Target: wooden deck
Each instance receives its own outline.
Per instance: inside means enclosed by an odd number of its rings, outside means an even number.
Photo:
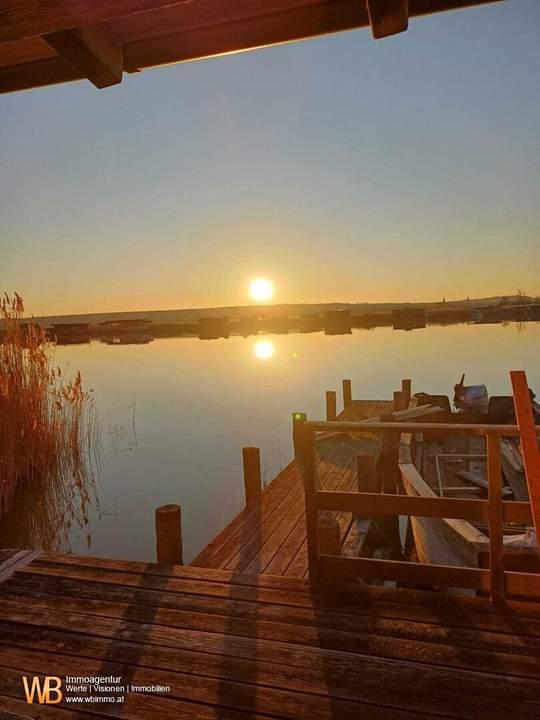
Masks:
[[[260,504],[247,507],[232,520],[196,557],[191,564],[195,566],[249,573],[261,573],[302,578],[307,576],[307,539],[304,492],[301,474],[297,463],[292,460],[263,491]],[[356,490],[357,475],[356,456],[360,451],[374,448],[375,440],[348,437],[342,435],[317,442],[317,469],[322,489],[347,491]],[[392,411],[394,406],[392,401],[357,401],[339,415],[339,419],[350,420],[361,420]],[[348,547],[354,548],[358,541],[352,517],[347,513],[333,513],[340,523],[342,547],[348,552]]]
[[[160,720],[170,718],[225,719],[270,718],[411,720],[421,718],[505,719],[516,716],[523,720],[540,717],[540,606],[526,603],[509,603],[504,610],[494,608],[488,600],[414,591],[357,586],[312,590],[304,580],[181,566],[164,569],[151,564],[62,555],[19,554],[15,559],[5,554],[0,569],[0,718],[64,719],[106,717]],[[169,686],[170,692],[128,692],[121,704],[70,704],[66,695],[59,705],[26,704],[21,676],[41,675],[118,675],[122,683]]]

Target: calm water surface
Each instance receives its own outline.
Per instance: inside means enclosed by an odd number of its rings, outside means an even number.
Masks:
[[[264,481],[268,481],[292,458],[291,412],[304,410],[312,419],[324,419],[324,390],[340,390],[341,377],[352,378],[354,398],[375,399],[391,398],[402,377],[413,378],[413,391],[449,394],[463,372],[467,383],[486,383],[490,394],[510,394],[509,369],[526,369],[531,387],[540,394],[540,323],[521,325],[459,325],[404,332],[383,328],[330,337],[319,333],[240,338],[204,341],[194,338],[159,339],[145,345],[110,346],[99,342],[77,346],[59,346],[56,351],[57,364],[73,372],[80,370],[87,388],[93,388],[101,422],[103,458],[98,488],[99,506],[91,509],[88,527],[71,530],[70,542],[73,552],[142,560],[154,560],[154,508],[165,503],[181,503],[183,512],[184,562],[188,562],[243,506],[241,448],[250,444],[261,448]]]

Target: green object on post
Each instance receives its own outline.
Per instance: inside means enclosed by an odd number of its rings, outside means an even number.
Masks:
[[[302,424],[307,420],[307,414],[302,412],[292,412],[293,435],[294,458],[298,459],[301,455],[301,435],[300,433]]]

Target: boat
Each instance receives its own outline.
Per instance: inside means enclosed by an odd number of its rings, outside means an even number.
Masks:
[[[435,430],[424,433],[408,433],[401,436],[399,455],[399,467],[404,492],[411,496],[481,499],[488,499],[486,440],[481,436],[462,435]],[[411,517],[409,530],[414,540],[410,559],[423,563],[484,568],[489,567],[489,532],[487,523],[450,519]],[[487,399],[486,386],[464,386],[464,377],[456,386],[454,401],[456,409],[452,411],[448,396],[418,393],[411,400],[411,406],[439,405],[440,415],[430,417],[430,421],[449,423],[515,423],[512,397],[497,396]],[[540,572],[540,563],[534,530],[527,526],[507,523],[503,525],[505,568],[531,572]],[[501,438],[502,489],[503,501],[528,501],[529,497],[522,456],[517,438]],[[540,414],[540,406],[533,402],[534,412]]]

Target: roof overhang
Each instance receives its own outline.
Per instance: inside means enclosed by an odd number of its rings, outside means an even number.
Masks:
[[[450,10],[503,1],[499,0],[0,0],[0,92],[9,92],[87,78],[99,89],[121,82],[123,73],[134,73],[148,68],[233,53],[369,26],[375,39],[406,31],[410,18]]]

